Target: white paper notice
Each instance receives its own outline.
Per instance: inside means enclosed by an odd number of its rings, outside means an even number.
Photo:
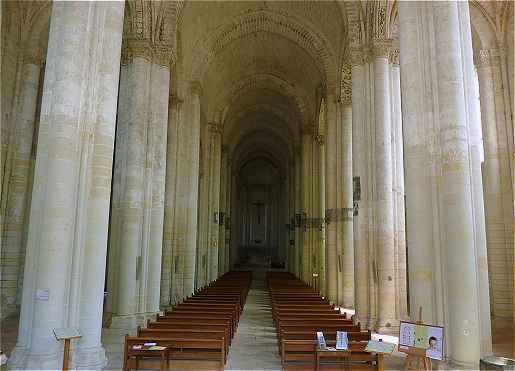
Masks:
[[[50,293],[49,289],[37,289],[36,292],[36,298],[37,300],[48,301],[49,299],[49,293]]]
[[[317,337],[318,345],[320,349],[324,349],[326,348],[326,344],[325,339],[323,334],[324,333],[320,331],[316,333]]]
[[[337,334],[336,341],[336,349],[341,350],[347,350],[348,348],[348,343],[347,332],[341,331],[337,331],[336,336]]]

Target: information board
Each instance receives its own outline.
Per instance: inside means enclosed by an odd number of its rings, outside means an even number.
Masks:
[[[443,327],[405,321],[401,321],[399,333],[399,351],[410,354],[421,356],[425,356],[432,359],[441,360],[443,359],[443,349],[444,331]]]
[[[365,351],[370,352],[386,354],[392,354],[395,349],[395,344],[390,343],[381,341],[374,340],[370,340],[367,344]]]

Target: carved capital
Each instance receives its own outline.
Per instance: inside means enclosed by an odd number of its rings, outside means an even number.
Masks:
[[[391,48],[390,51],[389,55],[389,59],[391,64],[399,65],[399,52],[400,52],[398,48]]]
[[[319,145],[324,145],[325,143],[325,136],[321,134],[317,134],[319,135],[314,135],[314,141]]]
[[[213,134],[220,134],[223,132],[223,128],[221,124],[213,122],[207,124],[208,126],[208,131]]]
[[[173,95],[171,96],[170,97],[169,102],[172,108],[176,108],[180,106],[183,102],[183,100],[174,95]]]
[[[356,66],[363,65],[367,62],[366,54],[362,48],[351,48],[349,55],[350,55],[350,61],[352,66]]]
[[[45,57],[43,54],[40,50],[29,49],[25,49],[21,51],[22,64],[30,64],[42,67],[45,61]]]
[[[478,59],[477,62],[479,67],[485,66],[500,65],[500,54],[501,54],[499,49],[483,49],[479,51]]]
[[[201,95],[202,93],[202,87],[199,81],[191,81],[189,85],[190,92],[193,94],[197,95]]]
[[[343,104],[347,104],[351,102],[352,98],[352,83],[351,66],[349,63],[345,63],[342,68],[341,85],[341,91],[340,95],[341,97],[341,101]]]
[[[145,59],[150,62],[152,61],[152,56],[153,52],[151,44],[148,40],[138,39],[125,39],[122,46],[121,61],[121,65],[126,65],[130,63],[132,59],[137,57]]]
[[[169,67],[171,65],[175,62],[175,60],[172,48],[170,46],[162,45],[160,46],[156,46],[154,49],[154,59],[156,63],[160,65]]]
[[[388,59],[390,55],[390,53],[392,46],[392,40],[390,39],[376,39],[374,40],[373,40],[370,48],[371,56],[371,57],[376,58],[384,58]]]

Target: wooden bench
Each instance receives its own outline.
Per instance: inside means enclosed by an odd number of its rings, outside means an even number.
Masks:
[[[334,309],[327,299],[321,297],[310,287],[290,274],[275,272],[268,272],[267,277],[267,285],[269,289],[272,303],[272,314],[276,327],[281,360],[285,369],[315,370],[317,358],[317,346],[316,331],[323,331],[328,346],[335,346],[336,340],[336,331],[346,331],[350,351],[345,353],[325,351],[319,354],[321,359],[340,360],[343,356],[349,363],[348,367],[352,370],[365,369],[383,369],[383,356],[363,351],[371,337],[370,331],[361,331],[360,325],[355,323],[345,315]],[[342,366],[332,363],[322,362],[321,369],[338,369]]]
[[[172,322],[160,321],[160,322],[148,320],[146,327],[152,329],[173,329],[179,331],[184,331],[200,329],[208,331],[222,331],[226,340],[227,338],[229,345],[231,342],[231,334],[229,326],[225,324],[214,324],[213,322],[199,321],[188,321],[187,323],[183,321]]]
[[[124,359],[124,370],[141,369],[163,369],[162,355],[154,351],[133,349],[135,345],[141,345],[145,343],[154,343],[167,348],[166,356],[168,357],[166,367],[167,369],[172,368],[199,370],[224,370],[225,354],[224,341],[219,339],[207,339],[175,338],[135,337],[125,336]]]
[[[202,310],[198,311],[190,310],[178,310],[171,312],[167,313],[163,316],[156,317],[157,321],[161,321],[170,319],[175,318],[181,318],[185,320],[198,319],[202,319],[208,321],[224,321],[228,320],[231,328],[231,336],[233,336],[236,330],[237,322],[233,314],[229,312],[220,311],[212,310]]]
[[[163,322],[181,324],[181,323],[190,324],[195,324],[199,325],[202,323],[207,323],[223,325],[227,326],[230,332],[230,337],[232,338],[234,334],[235,329],[233,325],[231,316],[223,315],[224,316],[215,315],[211,315],[204,313],[200,313],[197,315],[189,313],[184,314],[182,313],[178,313],[168,316],[159,316],[156,318],[156,322]]]
[[[188,329],[188,330],[173,328],[168,329],[164,328],[143,328],[138,325],[137,333],[137,337],[154,338],[160,338],[173,339],[177,338],[182,339],[196,339],[200,338],[205,339],[218,339],[224,341],[224,351],[227,356],[229,348],[229,343],[225,337],[225,334],[223,330],[214,331],[196,328],[198,329]]]
[[[125,337],[124,356],[124,369],[143,368],[156,368],[160,369],[169,367],[194,370],[203,369],[223,369],[231,341],[238,323],[240,314],[246,299],[252,277],[252,272],[229,272],[198,291],[192,296],[185,299],[163,315],[157,315],[155,321],[148,320],[146,328],[138,327],[137,331],[138,337]],[[133,345],[141,345],[145,343],[156,343],[167,348],[162,350],[149,347],[135,349]]]
[[[311,344],[301,341],[290,341],[284,348],[284,358],[282,358],[282,365],[284,370],[314,370],[316,359],[316,342]],[[383,371],[384,367],[383,354],[368,353],[364,351],[367,342],[356,342],[348,341],[348,348],[350,353],[348,359],[347,369],[354,370],[376,370]],[[322,364],[320,368],[324,370],[331,369],[342,369],[341,365]],[[334,341],[328,341],[326,345],[334,347],[336,342]]]

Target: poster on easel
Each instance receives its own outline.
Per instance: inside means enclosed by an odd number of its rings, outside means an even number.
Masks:
[[[400,325],[398,350],[405,353],[429,358],[437,360],[443,360],[443,351],[444,331],[443,327],[419,323],[405,321],[401,321]]]

